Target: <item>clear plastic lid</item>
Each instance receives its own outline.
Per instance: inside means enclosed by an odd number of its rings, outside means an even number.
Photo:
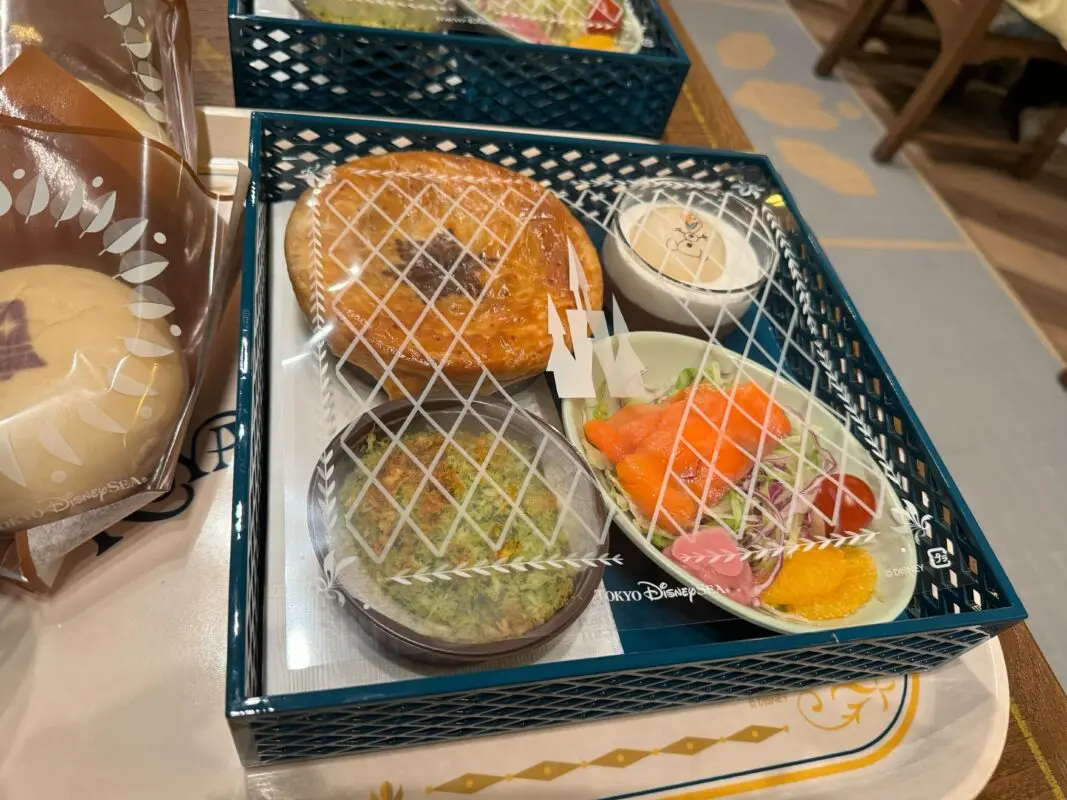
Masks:
[[[269,298],[268,545],[269,691],[387,682],[455,670],[596,657],[892,621],[914,602],[923,520],[897,489],[899,477],[859,417],[864,399],[810,339],[814,316],[779,239],[772,207],[720,181],[635,180],[576,185],[559,192],[483,157],[477,154],[406,151],[365,155],[311,176],[300,198],[271,203],[265,295]]]
[[[182,438],[203,377],[205,352],[239,269],[242,202],[207,191],[172,150],[130,132],[40,125],[0,116],[0,159],[6,165],[0,179],[0,236],[6,244],[0,253],[0,533],[19,533],[30,560],[40,566],[56,559],[169,488]]]
[[[293,7],[303,16],[326,22],[423,32],[438,33],[451,31],[488,33],[525,43],[562,46],[601,52],[636,53],[653,44],[645,39],[645,25],[628,0],[292,0],[291,8],[288,0],[258,0],[260,14],[287,16]]]

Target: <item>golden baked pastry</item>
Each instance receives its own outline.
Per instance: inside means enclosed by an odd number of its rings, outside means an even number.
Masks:
[[[318,189],[306,191],[297,202],[286,229],[285,250],[289,274],[300,308],[310,320],[314,295],[321,292],[329,325],[327,340],[332,351],[379,379],[397,356],[385,385],[391,397],[400,394],[396,381],[416,395],[426,387],[438,363],[449,382],[467,392],[486,369],[502,384],[538,374],[546,369],[552,345],[548,324],[547,297],[551,296],[561,317],[577,305],[569,283],[568,239],[582,263],[590,309],[602,308],[603,282],[597,253],[585,230],[556,195],[524,176],[482,160],[429,152],[414,152],[361,158],[335,168]],[[433,393],[448,392],[437,380]]]

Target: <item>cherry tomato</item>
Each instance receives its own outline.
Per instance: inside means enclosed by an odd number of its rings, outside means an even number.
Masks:
[[[869,525],[876,510],[876,502],[874,493],[867,483],[858,477],[850,474],[833,478],[824,478],[814,501],[815,508],[828,518],[835,521],[834,530],[838,533],[855,533]],[[840,492],[841,498],[836,520],[834,514]]]
[[[618,32],[622,25],[622,11],[620,5],[613,0],[596,0],[588,16],[586,28],[588,33],[612,34]]]

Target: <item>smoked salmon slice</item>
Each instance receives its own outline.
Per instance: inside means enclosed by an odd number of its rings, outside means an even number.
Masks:
[[[763,446],[770,451],[793,430],[786,412],[758,385],[747,381],[726,393],[705,382],[676,392],[666,403],[626,405],[606,420],[590,420],[584,424],[586,439],[615,464],[620,484],[640,511],[660,527],[676,535],[691,531],[701,511],[697,498],[703,498],[704,508],[714,506],[752,470],[753,458],[765,436],[775,441]]]
[[[742,450],[725,439],[722,439],[717,452],[713,456],[714,468],[709,482],[707,468],[702,466],[690,479],[688,483],[698,496],[703,496],[705,506],[710,508],[718,503],[730,489],[739,484],[750,471],[752,467],[752,459]]]
[[[635,451],[643,440],[656,429],[663,412],[662,406],[643,404],[631,404],[618,410],[606,420],[591,419],[583,427],[586,439],[614,463],[618,463],[623,457]]]
[[[765,450],[774,449],[782,439],[790,435],[792,427],[787,415],[781,407],[771,399],[764,389],[756,384],[749,382],[738,386],[730,393],[733,404],[726,420],[725,429],[727,435],[735,443],[753,455],[757,453],[761,440],[766,436],[773,441],[765,446]]]
[[[608,423],[615,429],[631,451],[635,450],[644,439],[656,429],[664,410],[662,406],[647,404],[632,404],[622,408],[609,418]]]
[[[666,483],[666,460],[654,454],[640,452],[625,457],[617,464],[617,476],[623,489],[645,517],[658,526],[676,535],[680,535],[693,531],[699,509],[697,503],[678,479],[673,476]]]
[[[583,429],[587,440],[610,460],[615,465],[631,452],[616,429],[606,421],[595,419],[591,419],[584,424]]]
[[[710,422],[717,426],[721,424],[725,416],[728,405],[728,398],[723,392],[707,383],[702,383],[695,387],[689,387],[678,392],[670,399],[672,403],[684,402],[692,395],[693,403]]]

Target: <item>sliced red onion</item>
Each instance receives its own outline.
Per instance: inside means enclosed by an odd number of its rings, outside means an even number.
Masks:
[[[761,461],[761,466],[768,467],[774,469],[782,470],[788,468],[795,457],[791,455],[787,454],[785,455],[773,456],[765,458]]]
[[[807,539],[818,540],[825,538],[827,534],[826,524],[822,518],[821,514],[813,513],[809,510],[806,514]]]
[[[758,598],[774,581],[780,571],[784,558],[781,553],[775,558],[775,562],[767,578],[753,588],[752,594],[754,598]]]
[[[786,534],[785,530],[781,530],[773,543],[774,547],[782,548],[775,557],[775,561],[770,570],[768,575],[753,589],[752,596],[756,599],[775,580],[781,568],[784,558],[784,546]]]
[[[767,496],[773,506],[780,512],[783,510],[779,503],[780,496],[786,491],[786,487],[781,482],[776,480],[768,487]],[[788,497],[785,499],[788,501]]]

